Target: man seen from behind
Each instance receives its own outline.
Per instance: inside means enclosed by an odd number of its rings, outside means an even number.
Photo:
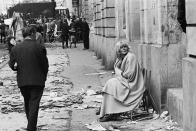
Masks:
[[[24,99],[25,111],[28,122],[27,127],[27,131],[36,131],[37,122],[39,107],[40,101],[43,94],[43,91],[45,86],[45,82],[47,77],[48,70],[49,64],[48,66],[48,61],[46,49],[43,45],[37,43],[35,39],[33,39],[35,35],[35,30],[31,25],[30,27],[24,28],[22,34],[23,32],[24,41],[20,43],[13,47],[10,54],[10,58],[9,65],[12,70],[17,71],[17,83],[21,93]]]

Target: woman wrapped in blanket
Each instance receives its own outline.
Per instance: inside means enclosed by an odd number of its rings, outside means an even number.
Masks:
[[[129,49],[128,42],[126,41],[118,41],[116,45],[116,61],[114,65],[115,77],[108,80],[105,85],[103,89],[103,99],[102,104],[100,110],[100,119],[99,117],[100,122],[115,120],[120,113],[129,112],[127,111],[132,111],[138,107],[142,99],[144,91],[145,91],[144,85],[144,81],[140,66],[138,62],[134,53]]]

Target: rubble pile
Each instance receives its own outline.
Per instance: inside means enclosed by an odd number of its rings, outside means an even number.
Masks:
[[[10,113],[11,112],[19,112],[19,113],[24,111],[23,106],[24,108],[23,101],[20,95],[14,95],[10,96],[6,95],[7,96],[2,96],[0,97],[1,107],[1,113],[6,114]]]

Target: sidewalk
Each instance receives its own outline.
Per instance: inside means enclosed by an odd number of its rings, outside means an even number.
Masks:
[[[67,53],[70,59],[70,64],[69,66],[64,68],[64,71],[60,74],[62,75],[69,78],[73,83],[73,87],[72,92],[80,92],[84,91],[85,92],[89,90],[100,91],[104,85],[107,79],[108,80],[112,75],[112,71],[108,71],[104,70],[104,68],[101,64],[101,60],[97,59],[93,52],[89,50],[83,50],[83,46],[81,45],[77,45],[77,48],[67,49],[66,48],[66,53]],[[72,110],[71,131],[85,131],[89,130],[85,127],[85,124],[88,124],[94,122],[92,121],[97,121],[97,117],[95,113],[96,108],[88,108],[80,110],[76,109],[72,109]],[[101,104],[99,103],[88,102],[83,104],[90,105],[97,104],[98,107]]]

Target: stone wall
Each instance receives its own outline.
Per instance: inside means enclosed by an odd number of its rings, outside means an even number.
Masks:
[[[195,36],[196,30],[196,15],[194,12],[196,11],[195,7],[196,5],[196,1],[194,0],[186,0],[185,4],[186,8],[186,15],[187,25],[186,29],[187,33],[187,54],[190,56],[183,59],[183,102],[183,130],[186,131],[195,131],[196,129],[196,114],[195,110],[196,104],[196,87],[195,89],[196,81],[195,82],[196,74],[196,50],[196,46],[195,42],[196,38]]]
[[[87,21],[90,25],[90,27],[93,22],[94,18],[94,12],[93,14],[94,10],[94,6],[93,3],[94,5],[94,0],[81,0],[80,2],[79,0],[79,5],[80,5],[79,9],[80,11],[80,15],[81,17],[85,17]]]
[[[93,2],[94,14],[94,19],[93,28],[91,32],[91,38],[94,39],[89,41],[91,41],[90,48],[95,51],[96,54],[98,58],[101,58],[102,60],[103,66],[104,64],[107,69],[111,69],[113,68],[114,56],[114,46],[116,34],[115,33],[115,20],[114,1],[112,0],[97,0]]]
[[[188,25],[186,29],[187,31],[187,36],[188,42],[187,53],[191,55],[196,56],[196,46],[195,42],[196,38],[195,36],[196,30],[196,18],[195,13],[193,13],[196,9],[195,10],[196,2],[193,0],[186,0],[186,12],[187,16],[186,14],[187,23]]]
[[[154,45],[142,44],[134,43],[130,43],[130,45],[132,49],[136,55],[140,63],[141,67],[147,70],[147,81],[146,85],[149,89],[154,99],[158,109],[161,111],[161,108],[165,108],[166,106],[167,98],[166,100],[167,89],[170,88],[181,88],[182,86],[182,66],[181,59],[186,56],[182,54],[183,50],[183,46],[179,43],[180,44],[172,44],[168,46]]]
[[[173,0],[169,1],[165,0],[161,1],[157,0],[140,0],[140,3],[136,0],[131,0],[124,4],[128,5],[125,12],[127,15],[127,24],[132,25],[125,31],[126,35],[125,39],[127,39],[130,41],[130,45],[137,56],[138,59],[142,68],[146,69],[148,74],[148,81],[147,85],[154,99],[158,109],[161,111],[161,109],[166,107],[166,93],[168,88],[182,88],[182,58],[186,56],[186,37],[182,31],[179,24],[177,19],[178,9],[178,0]],[[121,24],[118,24],[118,29],[123,28],[123,24],[120,17],[116,20],[120,19]],[[117,32],[122,34],[118,36],[124,36],[123,31],[124,30]],[[120,10],[119,8],[115,10]],[[131,6],[134,5],[134,7]]]
[[[196,114],[195,110],[196,104],[196,94],[195,96],[196,90],[195,86],[196,84],[196,80],[195,82],[196,76],[196,59],[188,57],[183,59],[183,100],[184,98],[183,105],[183,124],[183,131],[195,131],[196,129],[196,123],[195,125],[196,119]]]

